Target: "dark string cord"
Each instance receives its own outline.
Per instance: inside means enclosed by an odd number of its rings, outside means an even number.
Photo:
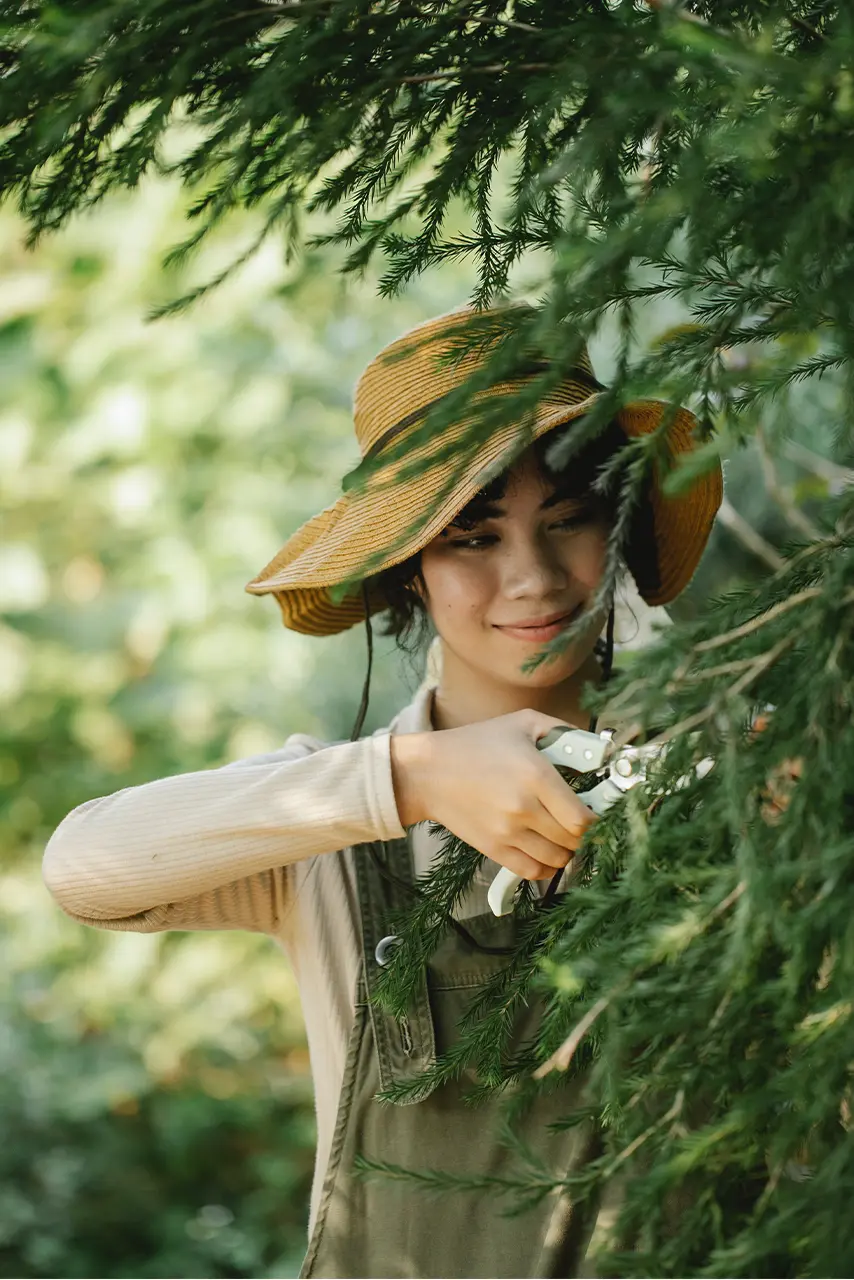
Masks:
[[[359,708],[350,739],[356,741],[364,723],[368,706],[373,655],[373,641],[367,579],[362,582],[362,593],[365,615],[367,646],[367,669]],[[602,667],[602,682],[606,683],[611,677],[613,666],[615,610],[612,602],[607,621],[604,644],[599,649]],[[454,917],[448,912],[446,921],[454,931],[474,949],[487,954],[512,954],[513,947],[492,947],[480,942]],[[368,845],[369,852],[379,872],[387,881],[414,897],[422,897],[420,889],[392,873],[382,860],[373,845]],[[565,867],[555,873],[538,905],[540,909],[547,909],[553,904]],[[594,714],[589,721],[589,732],[596,732],[597,719]]]
[[[384,879],[405,891],[411,896],[421,899],[425,896],[421,889],[399,877],[390,871],[381,858],[373,845],[369,845],[368,849],[371,857],[380,873]],[[492,947],[480,942],[451,914],[447,912],[446,921],[458,935],[474,949],[490,954],[511,954],[513,949],[508,947]]]
[[[362,583],[362,596],[364,608],[367,645],[367,668],[359,708],[350,738],[351,743],[357,740],[363,726],[368,707],[373,657],[373,640],[368,591],[368,582],[366,578]]]

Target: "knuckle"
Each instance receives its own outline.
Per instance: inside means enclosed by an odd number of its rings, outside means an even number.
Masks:
[[[490,824],[491,829],[499,839],[506,839],[508,834],[516,824],[512,810],[508,805],[493,813]]]
[[[516,833],[518,829],[518,825],[511,814],[507,813],[502,813],[498,817],[495,823],[495,831],[496,843],[506,846],[513,843],[513,837]]]
[[[514,822],[526,816],[529,810],[528,795],[524,790],[510,792],[505,798],[503,806],[504,816]]]
[[[596,821],[596,816],[591,809],[573,795],[573,803],[571,825],[574,830],[581,834]]]

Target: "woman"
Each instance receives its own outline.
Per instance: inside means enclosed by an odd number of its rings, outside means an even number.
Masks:
[[[386,610],[388,631],[400,637],[426,618],[441,638],[442,670],[387,727],[359,740],[367,695],[351,742],[328,744],[294,733],[280,751],[205,772],[167,778],[83,804],[62,822],[45,851],[45,880],[64,911],[84,924],[126,930],[243,928],[268,933],[285,949],[299,980],[316,1092],[318,1147],[304,1276],[497,1276],[591,1274],[586,1256],[593,1222],[566,1203],[547,1202],[520,1218],[500,1216],[487,1193],[434,1199],[397,1182],[367,1181],[353,1175],[357,1155],[415,1166],[500,1173],[509,1157],[496,1140],[488,1111],[463,1104],[464,1085],[444,1085],[414,1105],[388,1106],[375,1093],[422,1072],[453,1039],[459,1014],[512,939],[513,917],[498,921],[487,914],[485,891],[499,864],[543,887],[568,865],[593,816],[536,749],[536,741],[559,723],[586,724],[581,692],[604,675],[594,648],[607,608],[563,655],[526,672],[521,666],[592,605],[602,578],[611,511],[590,486],[603,461],[632,437],[656,429],[665,406],[651,400],[626,406],[604,433],[559,471],[549,466],[547,449],[594,405],[602,390],[583,351],[569,376],[535,409],[532,446],[514,458],[514,428],[497,428],[475,456],[453,457],[401,473],[428,446],[405,447],[435,403],[453,392],[486,357],[487,346],[457,361],[439,360],[471,313],[464,311],[423,324],[378,355],[358,381],[354,424],[363,462],[380,464],[372,476],[297,531],[247,590],[276,596],[286,627],[319,636],[344,628]],[[429,817],[486,855],[485,866],[458,911],[459,920],[430,965],[410,1015],[399,1023],[383,1015],[369,998],[393,942],[387,922],[438,850]],[[632,528],[625,560],[647,602],[667,603],[689,582],[721,497],[720,473],[705,473],[687,494],[667,500],[652,476]],[[542,1158],[558,1168],[589,1159],[594,1134],[548,1131],[547,1120],[567,1108],[565,1096],[532,1112],[530,1133]],[[673,455],[691,448],[692,416],[679,409],[667,436]],[[357,578],[369,559],[375,568],[357,595],[332,590]],[[487,399],[519,387],[532,369],[487,391]],[[451,445],[466,423],[448,429]]]

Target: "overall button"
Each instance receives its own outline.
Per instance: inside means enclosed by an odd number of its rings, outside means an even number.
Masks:
[[[390,957],[390,952],[399,944],[400,940],[399,935],[388,935],[380,940],[375,949],[375,957],[376,961],[381,967],[385,967],[389,963]]]

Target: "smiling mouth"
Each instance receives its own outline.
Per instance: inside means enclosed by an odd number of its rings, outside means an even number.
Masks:
[[[577,620],[584,607],[583,601],[577,605],[572,611],[549,622],[531,625],[496,625],[496,628],[509,636],[526,640],[540,640],[549,639],[556,635]]]

